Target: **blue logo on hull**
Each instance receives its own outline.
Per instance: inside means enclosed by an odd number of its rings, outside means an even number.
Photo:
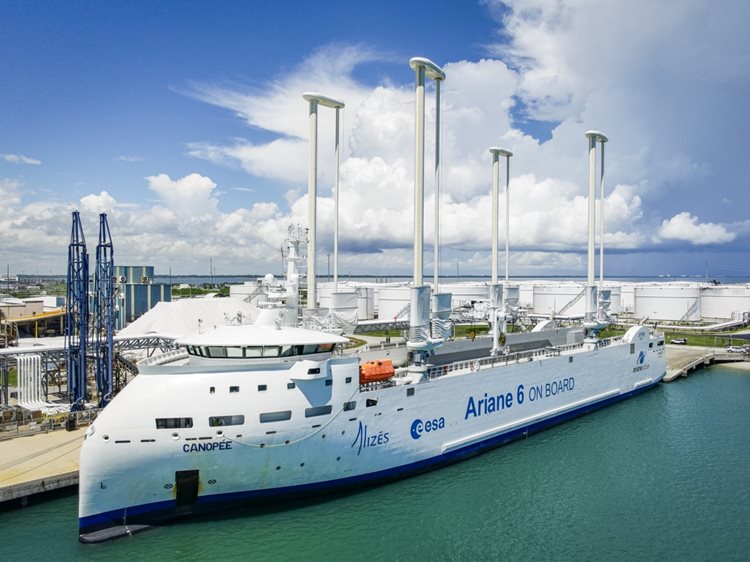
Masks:
[[[419,439],[424,432],[436,431],[445,428],[445,420],[443,416],[442,418],[423,421],[420,419],[416,419],[412,422],[410,432],[411,436],[414,440]]]

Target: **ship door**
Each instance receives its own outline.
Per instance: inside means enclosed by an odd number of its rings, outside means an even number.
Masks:
[[[198,495],[199,481],[199,470],[186,470],[184,471],[176,471],[175,475],[176,487],[176,505],[178,508],[191,506],[196,504]]]

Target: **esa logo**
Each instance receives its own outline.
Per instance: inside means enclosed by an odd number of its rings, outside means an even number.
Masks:
[[[644,350],[639,353],[638,362],[638,364],[641,365],[644,363],[646,355]]]
[[[420,419],[416,419],[412,422],[410,431],[412,439],[419,439],[423,433],[440,430],[445,428],[445,421],[444,417],[437,419],[427,420],[424,422]]]

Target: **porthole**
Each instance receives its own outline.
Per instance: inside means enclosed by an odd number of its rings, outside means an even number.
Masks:
[[[179,438],[179,434],[175,432],[176,433],[172,433],[171,437],[173,438],[171,439],[178,440]]]
[[[107,435],[103,435],[102,437],[103,441],[108,442],[109,440],[109,436]]]
[[[276,466],[276,470],[280,470],[281,468],[281,466]]]

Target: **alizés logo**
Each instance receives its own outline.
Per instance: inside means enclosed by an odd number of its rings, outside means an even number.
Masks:
[[[367,425],[359,421],[358,431],[354,441],[350,447],[358,447],[357,455],[359,455],[364,447],[365,448],[374,447],[388,443],[389,439],[389,432],[385,432],[381,431],[373,435],[368,435],[368,430]]]
[[[638,361],[637,361],[639,365],[643,365],[644,362],[646,357],[645,351],[641,351],[639,354]]]

